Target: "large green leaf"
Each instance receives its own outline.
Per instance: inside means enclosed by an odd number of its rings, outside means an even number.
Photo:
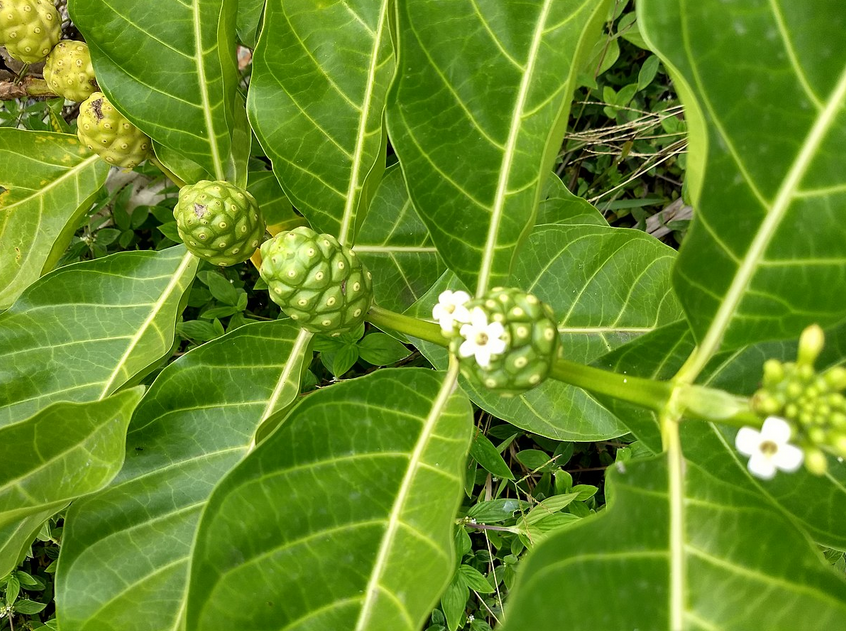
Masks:
[[[386,93],[394,72],[394,57],[389,28],[391,3],[387,0],[354,0],[316,3],[311,0],[287,0],[268,3],[258,47],[255,52],[249,99],[249,115],[254,129],[284,189],[294,204],[309,220],[314,228],[337,236],[341,242],[351,245],[384,168],[386,145],[383,123]]]
[[[237,25],[237,31],[240,42],[246,46],[253,48],[255,47],[261,18],[265,4],[265,0],[239,0],[238,4]]]
[[[559,332],[564,357],[587,364],[634,338],[681,317],[681,309],[672,292],[670,272],[675,256],[673,250],[639,231],[586,224],[536,226],[516,262],[512,284],[530,291],[552,307],[559,319]],[[474,387],[462,379],[462,385],[481,408],[519,427],[550,438],[578,441],[602,440],[627,433],[607,404],[582,389],[549,379],[540,386],[514,398],[505,398]],[[447,275],[412,309],[413,313],[428,319],[440,292],[447,288],[460,288],[454,276]],[[420,343],[421,349],[442,367],[446,362],[446,352],[432,344]]]
[[[799,3],[786,0],[754,0],[732,4],[719,0],[646,0],[638,3],[640,30],[670,69],[683,100],[690,131],[689,183],[696,213],[676,268],[675,285],[705,357],[721,345],[730,349],[759,341],[795,337],[809,323],[831,324],[846,316],[846,249],[846,160],[842,148],[846,125],[846,59],[831,48],[831,43],[846,40],[846,6],[839,0],[811,0]]]
[[[389,168],[380,184],[356,241],[355,249],[373,275],[374,294],[377,304],[381,307],[395,311],[404,311],[423,296],[434,284],[445,270],[445,266],[432,241],[427,228],[416,213],[409,198],[401,169],[397,165]]]
[[[0,132],[0,188],[6,189],[0,196],[0,310],[8,308],[26,287],[52,268],[76,228],[81,215],[87,210],[90,198],[101,188],[109,169],[108,164],[86,151],[75,136],[2,128]]]
[[[294,409],[284,424],[241,463],[215,490],[202,519],[192,562],[187,628],[197,631],[232,628],[418,631],[454,572],[453,531],[455,514],[461,493],[464,461],[471,437],[472,419],[470,404],[454,386],[454,377],[422,369],[388,369],[315,392]]]
[[[110,100],[133,122],[156,141],[193,161],[215,179],[236,178],[236,172],[249,154],[249,142],[233,142],[233,134],[244,127],[245,119],[237,92],[238,80],[235,39],[237,0],[188,0],[184,2],[169,0],[74,0],[69,4],[72,18],[90,46],[98,82]]]
[[[299,392],[299,380],[310,336],[284,321],[246,325],[181,357],[163,371],[137,409],[128,432],[125,467],[109,487],[74,504],[66,520],[57,584],[63,631],[149,630],[178,629],[184,612],[191,549],[200,516],[216,483],[248,453],[257,427],[272,414],[290,404]]]
[[[15,567],[23,547],[27,546],[34,531],[48,517],[75,498],[97,491],[111,481],[123,463],[126,428],[133,411],[143,392],[141,388],[136,388],[93,403],[60,403],[52,405],[29,419],[0,429],[0,532],[7,536],[0,552],[0,575],[4,576]]]
[[[28,288],[11,308],[0,316],[0,427],[27,418],[46,406],[59,401],[90,401],[103,398],[171,352],[175,323],[183,294],[195,275],[197,260],[180,245],[163,251],[126,252],[61,268],[44,277]]]
[[[584,53],[593,47],[606,6],[605,0],[546,0],[528,3],[516,0],[402,0],[398,1],[400,73],[391,94],[388,117],[391,138],[405,172],[411,197],[448,265],[466,285],[480,293],[507,280],[517,248],[533,227],[539,199],[564,133],[575,80]]]
[[[757,480],[747,471],[746,460],[734,448],[735,429],[696,421],[686,421],[681,426],[683,452],[688,460],[710,471],[726,483],[744,491],[757,493],[797,523],[820,543],[846,550],[846,531],[843,527],[842,515],[846,513],[846,464],[832,457],[829,461],[829,472],[824,476],[815,476],[803,469],[768,481]],[[683,321],[660,329],[616,350],[596,362],[600,367],[636,376],[654,379],[670,379],[680,368],[695,347],[695,341]],[[763,363],[770,357],[791,362],[796,358],[797,342],[763,343],[736,351],[717,354],[703,370],[703,384],[741,395],[751,395],[759,386]],[[659,423],[653,412],[618,402],[602,400],[652,451],[661,451]],[[827,349],[820,361],[821,366],[841,362],[846,348],[846,325],[827,331]]]
[[[652,460],[619,466],[608,476],[612,502],[607,511],[573,527],[554,533],[529,554],[509,603],[504,630],[618,631],[622,629],[728,631],[813,631],[841,628],[846,614],[846,582],[831,569],[808,539],[755,493],[746,492],[726,483],[712,470],[687,461],[681,506],[672,506],[671,481],[663,456]],[[671,546],[673,512],[682,509],[685,515],[681,546]],[[678,593],[681,602],[673,602],[671,583],[682,586]],[[682,574],[672,572],[671,567],[683,567]],[[561,597],[566,592],[579,597]]]

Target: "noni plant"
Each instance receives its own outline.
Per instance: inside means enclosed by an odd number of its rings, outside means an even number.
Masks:
[[[63,631],[402,631],[713,630],[816,631],[846,629],[846,491],[846,5],[840,0],[267,0],[68,0],[0,0],[0,42],[8,54],[4,98],[22,97],[0,129],[0,598],[0,628],[57,628]],[[672,159],[692,218],[677,250],[640,229],[659,166],[649,148],[687,131],[660,160]],[[605,135],[564,134],[587,111],[598,111],[627,133],[651,117],[660,121],[652,145],[626,138],[618,157],[565,171],[575,146],[603,156]],[[649,165],[591,202],[581,198],[582,168],[603,179],[632,153]],[[644,59],[640,72],[615,74],[618,89],[596,83],[624,50]],[[661,63],[675,91],[658,90],[648,109],[635,95],[652,83]],[[135,176],[152,185],[130,209],[124,182]],[[568,458],[600,448],[596,461],[565,470]],[[630,211],[632,228],[609,224]],[[36,124],[26,116],[49,98]],[[55,591],[55,607],[36,600]]]

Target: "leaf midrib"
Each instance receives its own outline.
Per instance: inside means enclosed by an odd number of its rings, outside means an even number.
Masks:
[[[193,0],[191,6],[196,48],[195,52],[199,86],[203,113],[206,123],[209,144],[211,151],[211,156],[215,171],[215,175],[218,180],[225,180],[225,172],[218,144],[218,136],[215,132],[214,122],[212,118],[208,83],[206,78],[205,61],[203,50],[202,27],[200,19],[199,0]]]

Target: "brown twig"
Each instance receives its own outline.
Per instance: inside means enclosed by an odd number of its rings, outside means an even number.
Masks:
[[[6,101],[25,98],[54,98],[58,96],[48,87],[46,80],[27,76],[22,79],[18,84],[13,81],[4,81],[0,82],[0,101]]]

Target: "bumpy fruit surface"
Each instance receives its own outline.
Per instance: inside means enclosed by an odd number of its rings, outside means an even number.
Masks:
[[[73,41],[62,41],[54,47],[47,58],[44,69],[44,77],[51,89],[57,94],[70,101],[83,102],[97,90],[96,82],[88,45],[83,42]]]
[[[25,63],[36,63],[42,61],[59,41],[61,36],[61,18],[51,0],[0,0],[0,44],[5,45],[8,53],[14,58]]]
[[[299,227],[287,232],[281,233],[261,246],[262,263],[260,273],[268,286],[271,299],[301,327],[313,332],[336,335],[353,330],[362,323],[372,303],[372,276],[352,250],[343,246],[331,235],[319,234],[308,227]]]
[[[224,181],[201,181],[195,184],[183,187],[179,194],[179,200],[174,210],[178,231],[189,250],[196,255],[220,266],[231,266],[249,259],[259,246],[265,231],[265,223],[258,204],[250,193]]]
[[[149,157],[151,140],[114,108],[102,93],[96,91],[81,105],[78,120],[78,136],[80,141],[90,149],[112,165],[124,168],[133,168]]]
[[[495,288],[485,296],[468,301],[465,306],[472,315],[477,308],[484,312],[489,323],[499,322],[504,330],[501,338],[505,343],[504,351],[491,357],[488,367],[480,365],[475,356],[462,357],[459,349],[466,340],[463,334],[452,338],[449,349],[458,357],[462,374],[475,385],[506,395],[518,395],[538,385],[547,378],[555,361],[559,342],[556,323],[552,310],[535,296],[516,289],[504,288]]]

